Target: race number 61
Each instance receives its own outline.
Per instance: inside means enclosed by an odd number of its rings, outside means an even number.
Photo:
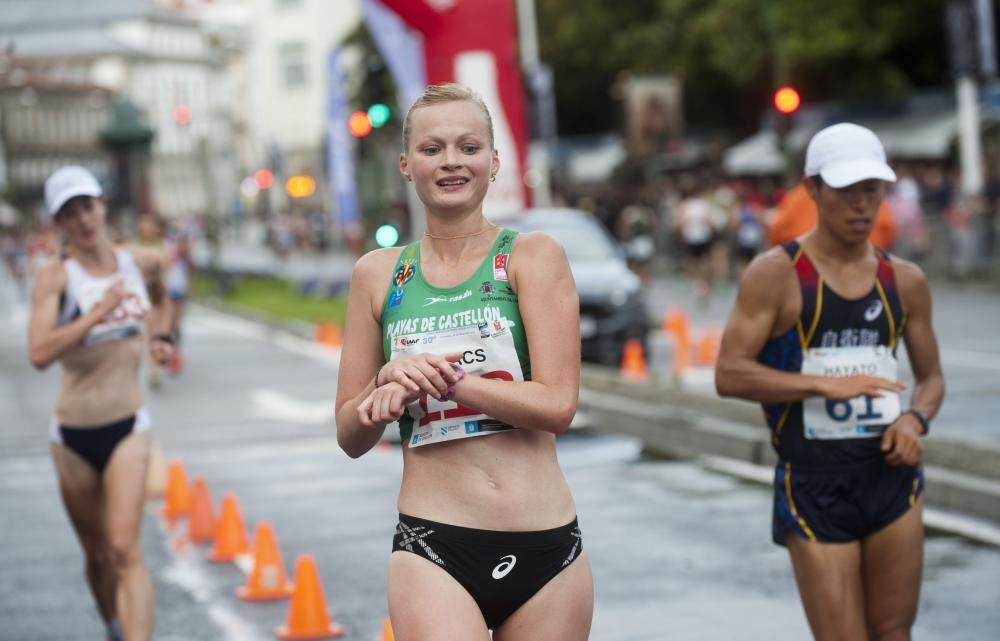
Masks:
[[[854,407],[851,400],[834,400],[826,399],[826,410],[829,417],[833,420],[839,422],[845,422],[851,420],[854,412]],[[883,418],[883,413],[874,411],[874,398],[865,396],[863,399],[865,404],[864,411],[855,416],[853,420],[862,421],[872,421]]]

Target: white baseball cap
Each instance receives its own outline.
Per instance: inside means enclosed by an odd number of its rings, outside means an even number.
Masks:
[[[824,182],[834,188],[841,188],[864,180],[875,179],[891,182],[896,182],[896,175],[887,163],[885,151],[877,136],[870,129],[851,123],[840,123],[825,128],[814,135],[808,144],[804,169],[806,176],[821,176]]]
[[[44,191],[45,207],[49,216],[55,216],[67,201],[75,197],[82,196],[100,197],[103,193],[100,184],[91,172],[80,166],[64,166],[53,173],[45,182]]]

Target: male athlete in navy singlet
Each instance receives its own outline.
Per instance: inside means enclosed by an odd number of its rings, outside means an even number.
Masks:
[[[942,403],[944,388],[936,339],[932,328],[930,290],[919,268],[872,246],[868,239],[888,182],[896,180],[879,140],[869,129],[843,122],[818,132],[807,147],[804,186],[819,208],[818,226],[801,238],[762,254],[748,268],[723,338],[716,374],[718,393],[761,402],[779,459],[775,474],[772,538],[788,548],[804,608],[815,639],[822,641],[906,641],[916,617],[923,556],[921,440]],[[896,353],[900,341],[905,343],[916,383],[904,407]]]

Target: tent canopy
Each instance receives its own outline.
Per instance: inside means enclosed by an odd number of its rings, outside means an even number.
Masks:
[[[954,110],[909,114],[892,118],[868,119],[858,119],[854,121],[873,130],[881,140],[890,160],[933,159],[943,159],[947,157],[958,134],[958,121]],[[726,150],[723,156],[723,168],[729,175],[770,175],[782,173],[782,161],[777,144],[777,136],[773,130],[765,129],[756,133]],[[824,125],[811,124],[794,127],[788,134],[787,145],[793,157],[802,156],[811,136]],[[997,113],[985,108],[980,111],[981,126],[985,127],[998,121]]]

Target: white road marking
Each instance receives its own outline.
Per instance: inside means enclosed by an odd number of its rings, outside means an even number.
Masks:
[[[279,391],[271,389],[256,389],[251,392],[251,406],[248,411],[249,417],[256,418],[271,419],[284,422],[313,425],[331,425],[335,416],[333,400],[315,401],[306,401],[298,399]]]
[[[171,561],[163,571],[162,578],[187,592],[195,602],[203,604],[208,615],[220,630],[225,641],[272,641],[272,637],[262,635],[247,621],[228,605],[229,600],[216,599],[209,588],[211,580],[206,571],[205,561],[201,560],[202,548],[193,545],[184,552],[176,552],[170,548],[170,531],[161,523],[161,528]],[[236,564],[246,574],[250,570],[244,569],[246,561],[241,564],[239,559]]]

